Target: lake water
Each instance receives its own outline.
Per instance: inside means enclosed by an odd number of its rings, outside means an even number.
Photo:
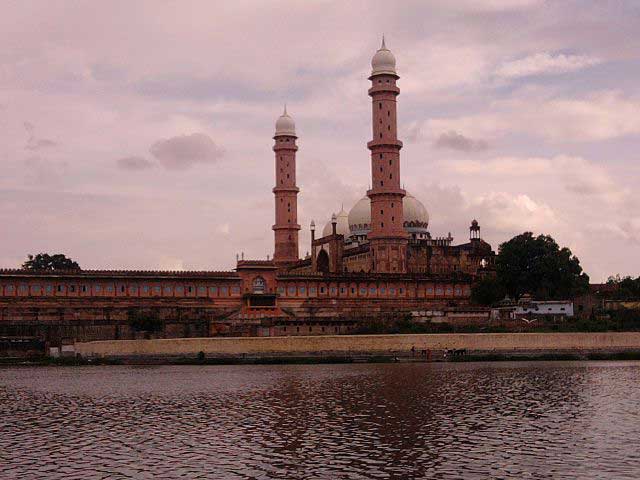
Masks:
[[[375,364],[287,366],[40,367],[0,369],[0,479],[96,478],[329,479],[497,478],[640,479],[640,362],[534,362],[520,363]]]

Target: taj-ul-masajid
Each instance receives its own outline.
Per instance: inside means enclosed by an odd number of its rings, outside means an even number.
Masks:
[[[133,338],[132,315],[152,318],[161,326],[158,335],[169,337],[226,335],[295,335],[348,333],[357,328],[361,319],[413,311],[452,309],[464,316],[468,308],[472,284],[491,272],[495,255],[490,245],[481,238],[479,222],[471,221],[468,242],[454,245],[452,235],[432,236],[429,230],[429,213],[421,201],[402,187],[400,166],[402,143],[398,138],[397,123],[398,76],[395,57],[383,40],[371,61],[369,94],[372,108],[372,138],[367,144],[371,157],[371,187],[351,209],[327,215],[328,221],[318,226],[310,219],[311,243],[304,258],[300,258],[297,200],[300,191],[296,183],[297,132],[293,117],[286,111],[276,120],[273,149],[275,156],[275,213],[273,254],[265,260],[251,260],[239,255],[235,271],[169,271],[87,270],[64,272],[38,272],[22,270],[0,270],[0,304],[3,320],[24,326],[25,333],[50,324],[48,334],[54,342],[69,338],[84,340]]]

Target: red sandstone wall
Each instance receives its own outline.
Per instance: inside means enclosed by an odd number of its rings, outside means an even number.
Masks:
[[[86,277],[54,277],[46,275],[35,275],[27,277],[0,278],[0,297],[35,298],[43,297],[50,298],[152,298],[211,298],[209,299],[239,297],[241,293],[241,283],[239,278],[232,278],[228,280],[182,280],[155,278],[109,279]]]

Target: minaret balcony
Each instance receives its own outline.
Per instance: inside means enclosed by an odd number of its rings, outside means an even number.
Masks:
[[[368,90],[368,95],[372,96],[377,93],[384,93],[391,92],[396,96],[400,94],[400,90],[397,86],[386,83],[374,83]]]
[[[387,147],[401,149],[403,146],[403,142],[399,140],[395,139],[387,139],[383,138],[381,139],[377,139],[367,142],[367,148],[371,150],[377,147]]]
[[[406,190],[400,188],[386,187],[376,187],[378,188],[371,189],[366,191],[366,195],[370,198],[378,196],[391,196],[398,197],[396,196],[406,197]]]
[[[286,223],[288,224],[275,224],[272,226],[272,230],[301,230],[301,226],[298,224],[292,224]]]
[[[400,79],[400,76],[396,74],[398,73],[388,72],[380,72],[371,75],[367,78],[373,82],[375,78],[376,79],[388,77],[392,78],[396,80]]]
[[[298,146],[293,142],[282,143],[278,142],[273,146],[273,150],[276,151],[283,151],[285,150],[294,151],[294,152],[298,150]]]
[[[274,187],[272,190],[273,193],[281,193],[279,192],[285,193],[289,192],[294,193],[299,193],[300,189],[296,186],[282,186],[278,187]]]

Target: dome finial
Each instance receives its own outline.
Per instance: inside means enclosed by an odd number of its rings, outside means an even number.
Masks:
[[[295,123],[292,117],[288,115],[286,102],[283,107],[283,112],[281,116],[277,119],[276,124],[276,130],[275,135],[277,136],[281,135],[292,136],[296,136],[295,129]]]
[[[374,55],[371,61],[372,71],[372,75],[383,74],[389,74],[397,77],[396,68],[396,60],[393,54],[386,46],[386,39],[383,34],[382,39],[381,46]]]

